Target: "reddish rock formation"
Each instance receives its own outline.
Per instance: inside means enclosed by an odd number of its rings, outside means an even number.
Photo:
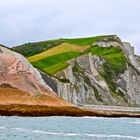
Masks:
[[[1,46],[0,49],[0,85],[2,85],[4,83],[11,85],[13,87],[15,87],[24,91],[28,92],[32,94],[45,94],[49,92],[52,92],[52,89],[47,85],[46,85],[41,76],[39,72],[34,68],[32,66],[24,57],[19,54]]]
[[[4,105],[7,104],[15,104],[38,105],[57,106],[71,106],[72,104],[65,101],[57,96],[49,86],[45,83],[37,69],[36,69],[21,55],[6,48],[2,46],[0,46],[0,97],[1,99],[0,104]]]
[[[0,105],[14,105],[12,104],[21,105],[34,105],[51,106],[51,107],[53,106],[58,107],[67,106],[71,106],[71,103],[69,103],[58,97],[53,94],[43,95],[44,94],[38,95],[34,95],[34,96],[24,91],[22,91],[18,89],[14,88],[4,87],[5,88],[0,88]]]

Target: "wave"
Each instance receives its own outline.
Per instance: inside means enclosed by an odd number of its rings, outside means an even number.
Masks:
[[[79,118],[86,119],[92,119],[103,120],[101,119],[106,120],[129,120],[129,118],[125,117],[114,118],[112,117],[113,118],[105,117],[96,117],[84,116],[85,117],[81,117]],[[73,118],[74,118],[74,117],[73,116]],[[75,116],[75,118],[76,118],[76,117]]]
[[[0,126],[0,129],[8,129],[6,127],[2,126]]]
[[[30,131],[23,128],[11,128],[11,129],[23,132],[28,131]]]
[[[135,121],[137,122],[128,122],[131,124],[135,124],[140,125],[140,121]]]
[[[45,131],[37,130],[32,131],[35,133],[41,133],[49,135],[63,136],[67,137],[80,136],[80,137],[83,136],[91,137],[98,138],[120,138],[131,139],[140,140],[140,138],[138,137],[132,136],[118,135],[112,135],[98,134],[91,134],[85,133],[87,134],[77,133],[61,133],[53,132]]]
[[[111,135],[97,134],[85,134],[92,137],[108,138],[121,138],[134,139],[138,140],[140,138],[138,137],[131,136],[119,135]]]
[[[82,133],[68,133],[54,132],[49,131],[37,130],[30,130],[22,128],[7,128],[3,126],[0,126],[0,129],[10,129],[23,132],[39,133],[40,133],[48,135],[51,135],[63,137],[79,137],[77,136],[81,137],[85,137],[100,138],[119,138],[123,139],[123,138],[125,139],[140,140],[140,137],[131,136],[123,135],[112,135],[100,134],[96,134],[84,133],[86,134]]]
[[[45,131],[35,130],[32,132],[37,133],[42,133],[50,135],[54,135],[65,136],[81,136],[81,134],[75,133],[61,133],[53,132]]]

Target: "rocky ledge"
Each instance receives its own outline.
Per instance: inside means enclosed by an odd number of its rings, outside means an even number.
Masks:
[[[83,108],[68,106],[51,106],[33,105],[22,105],[13,104],[9,105],[0,105],[0,115],[5,116],[30,116],[34,117],[41,116],[71,116],[76,117],[89,116],[106,117],[135,117],[140,118],[140,111],[133,111],[125,110],[127,111],[111,110],[104,110],[100,109],[98,110]]]
[[[46,95],[34,96],[24,91],[15,88],[11,88],[10,86],[5,84],[0,89],[0,100],[1,98],[0,105],[0,115],[5,116],[73,116],[77,117],[86,116],[90,116],[109,117],[140,117],[140,109],[138,108],[119,107],[103,106],[85,106],[77,107],[68,102],[66,102],[62,99],[57,97],[57,96]]]

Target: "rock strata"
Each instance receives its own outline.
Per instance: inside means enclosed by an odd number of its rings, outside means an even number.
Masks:
[[[45,94],[53,91],[52,90],[46,83],[45,83],[40,74],[23,56],[4,47],[0,46],[0,85],[7,84],[8,84],[11,86],[27,92],[28,92],[32,94]]]
[[[99,105],[132,106],[139,106],[140,108],[140,57],[135,55],[134,52],[134,47],[132,47],[130,43],[124,42],[123,42],[116,36],[112,36],[110,37],[94,43],[92,46],[99,46],[104,48],[113,47],[117,47],[121,48],[126,58],[126,67],[124,71],[119,73],[116,77],[112,78],[109,82],[112,81],[113,85],[110,86],[109,84],[101,74],[104,65],[106,61],[103,57],[97,56],[90,53],[88,54],[84,54],[77,58],[70,61],[69,62],[70,65],[65,69],[55,75],[55,77],[59,77],[57,79],[53,77],[49,77],[54,80],[55,85],[57,86],[57,90],[56,93],[61,97],[66,100],[71,102],[78,106],[85,105]],[[115,88],[115,90],[111,92],[111,88]],[[66,81],[63,80],[63,82],[58,79],[66,79],[64,80]],[[109,73],[107,77],[110,77]],[[119,63],[117,67],[119,68]]]

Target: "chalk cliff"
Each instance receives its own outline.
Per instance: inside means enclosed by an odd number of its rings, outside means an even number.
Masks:
[[[97,48],[95,53],[89,52],[85,53],[80,56],[69,61],[69,66],[65,69],[54,75],[58,78],[51,77],[47,78],[46,82],[50,81],[49,78],[54,81],[50,85],[56,92],[60,97],[73,103],[76,105],[99,105],[134,106],[140,106],[140,58],[134,54],[134,47],[132,47],[130,43],[123,42],[116,36],[113,36],[106,38],[92,44],[92,48],[96,47],[101,49],[97,54]],[[118,50],[114,51],[113,48],[118,48],[122,51],[118,52]],[[125,57],[122,60],[121,57]],[[62,81],[58,79],[64,79]],[[101,56],[101,52],[103,52],[102,54]]]

